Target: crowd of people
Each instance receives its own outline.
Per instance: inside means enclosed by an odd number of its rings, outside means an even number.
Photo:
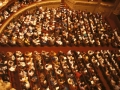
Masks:
[[[112,29],[105,19],[103,19],[102,15],[99,13],[93,13],[85,11],[82,11],[78,10],[78,11],[67,8],[66,7],[61,9],[60,7],[56,8],[47,8],[37,7],[33,10],[28,10],[14,20],[10,22],[10,23],[3,31],[0,37],[0,43],[1,45],[24,46],[31,46],[29,45],[36,46],[46,46],[44,45],[51,46],[64,46],[68,45],[73,46],[71,45],[78,46],[82,45],[85,46],[95,46],[93,45],[100,46],[107,46],[111,45],[114,47],[119,47],[120,45],[120,33],[118,29],[116,29],[112,30]]]
[[[31,52],[27,51],[23,53],[24,52],[19,51],[13,52],[1,52],[0,55],[0,65],[1,63],[0,72],[0,76],[3,81],[11,81],[13,85],[14,84],[14,80],[13,76],[11,79],[10,75],[14,76],[14,72],[18,73],[18,78],[20,82],[19,84],[21,88],[21,90],[67,90],[106,90],[104,85],[101,81],[101,79],[99,75],[99,73],[97,73],[97,69],[100,69],[102,73],[108,84],[112,90],[119,90],[120,88],[120,61],[120,50],[113,51],[109,50],[105,50],[97,51],[88,50],[88,52],[70,50],[66,53],[65,53],[61,51],[57,52],[51,51],[52,52],[42,51],[41,52],[35,51]],[[8,74],[11,73],[13,74]]]
[[[28,52],[30,51],[23,52],[19,51],[13,52],[0,52],[0,90],[6,83],[6,88],[13,90],[20,86],[20,90],[79,90],[104,90],[106,89],[102,81],[98,72],[98,68],[101,71],[109,86],[113,90],[120,90],[120,50],[114,50],[116,51],[108,50],[103,50],[97,51],[88,50],[88,52],[70,50],[66,53],[61,51],[57,52],[52,51],[50,52],[45,51],[37,52],[39,51]],[[10,22],[2,32],[0,36],[0,45],[3,46],[61,46],[107,46],[120,47],[120,31],[117,29],[112,30],[112,29],[106,20],[102,16],[100,13],[93,13],[85,11],[76,10],[72,10],[66,7],[62,8],[58,7],[59,8],[51,8],[35,7],[35,9],[28,10],[23,13]],[[3,21],[7,19],[12,13],[14,13],[23,6],[37,1],[42,1],[40,0],[20,0],[16,2],[8,8],[2,12],[0,12],[0,26],[2,25]],[[17,77],[20,83],[16,84],[16,72],[18,76]]]
[[[39,2],[43,0],[17,0],[15,1],[8,6],[3,10],[1,11],[0,9],[0,26],[2,26],[3,22],[6,22],[4,21],[14,13],[18,11],[19,9],[24,7],[25,6],[35,2]]]

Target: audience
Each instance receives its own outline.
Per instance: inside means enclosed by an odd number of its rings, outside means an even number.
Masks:
[[[4,21],[14,13],[18,11],[20,8],[25,7],[25,6],[35,2],[39,2],[43,0],[18,0],[12,3],[7,7],[3,10],[1,11],[0,12],[0,26],[2,26],[3,22],[6,22]]]
[[[18,71],[18,78],[20,82],[20,85],[22,89],[28,89],[32,88],[33,90],[38,89],[36,90],[44,89],[48,89],[52,90],[53,89],[57,90],[62,89],[78,90],[82,89],[87,90],[102,90],[106,88],[104,86],[97,71],[98,67],[100,69],[109,86],[114,90],[119,90],[120,86],[120,73],[119,66],[117,60],[119,59],[116,57],[120,56],[120,50],[114,51],[108,50],[94,51],[90,50],[86,52],[70,50],[66,53],[60,51],[57,53],[53,51],[49,52],[45,51],[38,52],[38,51],[31,52],[27,51],[24,53],[20,52],[22,51],[10,52],[1,52],[0,55],[0,65],[1,63],[0,71],[0,75],[2,82],[9,82],[13,84],[14,84],[14,79],[12,79],[12,74],[8,74],[10,73]]]
[[[116,90],[120,90],[120,69],[119,71],[120,65],[120,50],[113,51],[109,50],[103,50],[97,51],[88,50],[88,52],[77,51],[73,50],[70,50],[66,53],[61,51],[57,52],[51,51],[52,52],[43,51],[39,52],[37,51],[31,52],[27,51],[24,53],[20,51],[12,52],[0,52],[0,84],[1,90],[5,90],[1,88],[5,88],[8,90],[15,90],[16,86],[15,85],[14,73],[17,73],[21,88],[21,89],[26,90],[57,90],[104,90],[105,88],[102,82],[98,73],[97,74],[97,69],[100,69],[103,75],[111,89]],[[32,46],[30,45],[37,46],[81,46],[79,45],[86,46],[107,46],[111,45],[114,47],[120,47],[119,31],[118,29],[112,30],[109,24],[105,21],[100,13],[93,13],[85,11],[77,11],[66,8],[61,9],[60,7],[56,8],[49,8],[37,7],[33,10],[29,10],[22,14],[15,20],[11,21],[9,25],[5,28],[0,36],[0,45],[5,46]],[[0,25],[2,25],[2,22],[8,18],[11,14],[16,12],[20,8],[33,2],[38,2],[42,0],[23,0],[16,2],[7,9],[0,13]]]
[[[66,8],[60,9],[59,7],[57,8],[47,8],[37,7],[33,10],[29,10],[27,11],[23,14],[18,17],[19,18],[15,20],[10,22],[10,23],[3,31],[0,37],[0,44],[3,45],[9,45],[28,46],[32,45],[35,46],[60,46],[64,46],[68,45],[73,46],[81,46],[79,45],[88,46],[107,46],[111,45],[114,47],[119,47],[120,40],[119,39],[119,33],[118,29],[112,30],[109,24],[105,21],[100,13],[93,14],[93,13],[85,11],[77,11]],[[6,10],[4,13],[6,17],[6,19],[9,15],[9,14]]]

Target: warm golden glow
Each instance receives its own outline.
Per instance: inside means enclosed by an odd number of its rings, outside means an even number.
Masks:
[[[0,6],[2,6],[2,2],[0,0]]]
[[[9,0],[0,0],[0,8],[6,5],[7,4]]]

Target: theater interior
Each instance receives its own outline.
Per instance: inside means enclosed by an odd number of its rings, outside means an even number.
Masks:
[[[0,0],[0,90],[120,90],[120,0]]]

